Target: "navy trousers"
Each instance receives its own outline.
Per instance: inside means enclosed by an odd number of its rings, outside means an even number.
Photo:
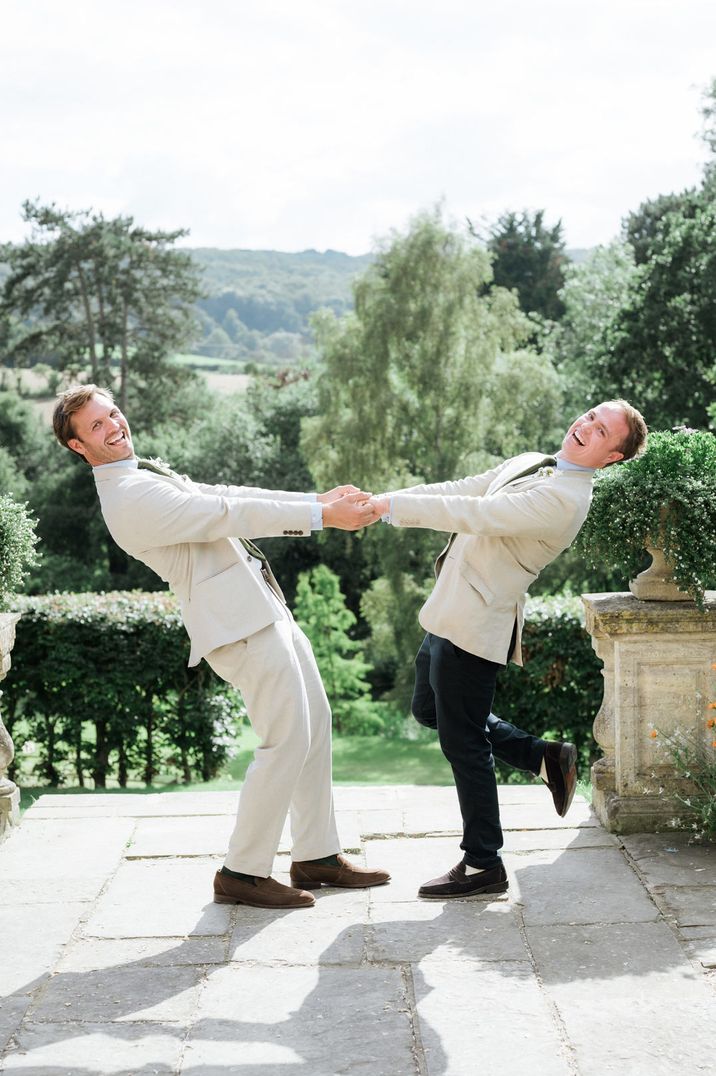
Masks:
[[[461,649],[447,639],[427,633],[416,657],[416,678],[412,707],[413,715],[420,724],[437,730],[441,749],[452,767],[463,823],[463,840],[464,862],[476,868],[492,868],[500,863],[499,851],[503,844],[493,758],[538,776],[546,743],[491,713],[497,676],[504,665],[486,660]]]

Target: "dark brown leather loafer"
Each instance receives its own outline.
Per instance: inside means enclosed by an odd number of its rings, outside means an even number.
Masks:
[[[244,904],[253,907],[277,909],[311,907],[315,904],[315,899],[310,893],[284,885],[271,878],[255,878],[253,882],[247,882],[219,872],[214,877],[214,903]]]
[[[307,890],[319,888],[323,885],[345,888],[358,888],[382,885],[390,881],[390,873],[381,869],[371,870],[351,863],[340,853],[337,867],[307,861],[301,862],[293,862],[290,869],[290,877],[293,885]]]
[[[576,764],[577,760],[577,751],[575,745],[568,742],[547,742],[544,757],[545,766],[547,773],[547,786],[552,794],[555,809],[560,817],[564,817],[570,808],[576,790],[577,774]]]
[[[506,892],[509,885],[505,869],[502,863],[493,868],[467,875],[464,862],[460,862],[445,875],[434,879],[421,886],[418,892],[419,897],[430,899],[477,898],[486,898]]]

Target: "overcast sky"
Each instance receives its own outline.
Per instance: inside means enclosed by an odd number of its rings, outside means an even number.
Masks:
[[[145,226],[191,229],[190,245],[294,250],[332,248],[356,254],[368,251],[375,237],[405,226],[412,214],[442,199],[451,218],[492,221],[505,209],[546,208],[548,223],[562,219],[569,248],[605,243],[618,233],[621,218],[643,200],[698,183],[706,151],[699,140],[701,93],[716,75],[716,2],[703,0],[255,0],[0,0],[0,241],[21,239],[20,202],[34,196],[72,208],[94,207],[108,214],[129,213]]]

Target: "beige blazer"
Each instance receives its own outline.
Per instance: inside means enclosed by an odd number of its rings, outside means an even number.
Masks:
[[[521,636],[527,590],[543,568],[572,543],[588,513],[592,490],[592,472],[551,468],[513,481],[518,474],[545,459],[541,453],[524,453],[487,472],[457,481],[418,486],[392,493],[392,524],[405,527],[420,527],[455,532],[436,562],[436,583],[419,616],[421,626],[427,631],[448,639],[462,649],[495,662],[506,663],[515,621],[518,629],[512,660],[522,665]]]
[[[218,647],[253,634],[279,618],[277,605],[251,557],[235,536],[254,538],[277,536],[308,536],[311,532],[311,505],[305,494],[248,487],[200,484],[185,478],[161,476],[144,469],[111,466],[94,470],[102,513],[110,533],[120,547],[155,571],[169,586],[180,601],[182,618],[191,641],[190,666]]]

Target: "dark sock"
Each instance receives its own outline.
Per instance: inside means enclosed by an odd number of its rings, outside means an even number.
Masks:
[[[331,855],[320,858],[307,861],[308,862],[315,865],[322,865],[339,868],[338,854]]]
[[[256,880],[255,876],[233,871],[224,866],[221,869],[220,873],[239,880],[256,885]]]

